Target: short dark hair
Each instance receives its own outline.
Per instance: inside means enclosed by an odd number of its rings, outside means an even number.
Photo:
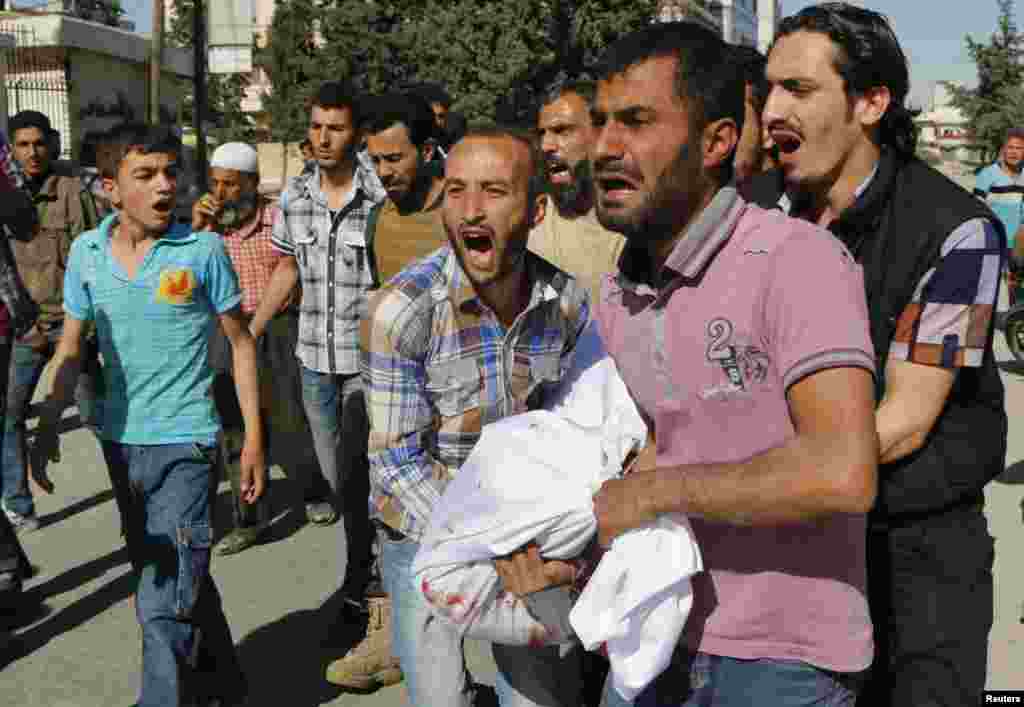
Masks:
[[[299,149],[312,148],[312,143],[308,137],[302,140],[299,144]]]
[[[1024,140],[1024,128],[1015,127],[1007,130],[1006,137],[1003,144],[1011,139],[1019,139]]]
[[[768,92],[768,85],[765,73],[768,58],[755,48],[744,45],[728,45],[728,52],[732,61],[736,63],[741,72],[746,84],[751,87],[755,106],[759,109],[763,108]]]
[[[521,144],[527,148],[530,160],[529,167],[529,193],[531,198],[543,192],[546,183],[545,176],[545,160],[534,134],[527,130],[517,127],[499,124],[484,123],[470,125],[460,140],[452,147],[453,151],[457,145],[472,138],[491,139],[510,139]]]
[[[353,126],[359,125],[361,120],[360,105],[360,97],[354,86],[348,82],[336,80],[322,83],[310,101],[310,107],[318,107],[324,109],[349,109]]]
[[[592,106],[596,90],[596,83],[590,78],[586,76],[571,76],[560,71],[542,90],[540,101],[540,107],[542,108],[556,101],[563,96],[570,93],[578,95],[583,99],[588,108]]]
[[[172,128],[165,125],[154,126],[135,122],[126,122],[111,129],[100,141],[101,149],[98,150],[98,167],[103,178],[114,178],[126,156],[132,152],[138,152],[144,154],[163,153],[181,156],[181,141]]]
[[[714,32],[696,23],[684,21],[652,24],[622,37],[608,48],[598,64],[597,73],[599,80],[606,80],[648,60],[666,57],[676,58],[678,62],[674,84],[675,97],[686,102],[697,130],[701,130],[711,122],[722,119],[732,119],[741,132],[745,113],[745,87],[739,67],[729,59],[727,45]]]
[[[435,136],[435,125],[434,114],[430,106],[424,98],[411,92],[393,92],[372,97],[367,103],[362,126],[362,134],[376,134],[397,125],[402,125],[406,128],[411,143],[419,148]]]
[[[54,131],[48,117],[44,114],[38,111],[32,110],[22,110],[11,118],[8,124],[8,130],[12,138],[17,131],[22,129],[33,128],[39,129],[45,137],[49,138]]]
[[[452,103],[452,98],[441,84],[430,82],[425,82],[412,86],[408,91],[414,93],[424,99],[430,104],[438,103],[449,109]]]
[[[793,15],[782,20],[775,41],[790,34],[802,31],[824,34],[836,45],[834,68],[844,81],[848,95],[856,96],[877,87],[887,87],[891,96],[891,102],[879,125],[879,144],[895,150],[906,158],[913,155],[916,149],[917,133],[912,114],[905,104],[909,89],[909,71],[907,59],[887,18],[880,13],[843,2],[828,2],[808,7]]]

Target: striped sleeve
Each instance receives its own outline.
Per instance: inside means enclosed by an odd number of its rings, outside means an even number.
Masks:
[[[988,219],[972,219],[959,226],[947,239],[941,249],[939,262],[923,276],[916,289],[913,299],[900,315],[889,357],[919,364],[949,368],[981,366],[997,299],[1006,246],[1002,235]]]

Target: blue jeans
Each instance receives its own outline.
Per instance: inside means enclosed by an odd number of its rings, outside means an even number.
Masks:
[[[60,329],[48,333],[48,344],[39,350],[20,343],[13,344],[10,360],[2,444],[2,478],[3,504],[8,511],[24,516],[34,515],[34,503],[28,484],[26,458],[26,419],[37,384],[46,365],[53,356]],[[75,395],[82,424],[95,431],[97,421],[96,404],[99,387],[98,361],[88,345]]]
[[[748,660],[699,653],[685,658],[678,650],[677,656],[667,670],[631,703],[624,700],[612,686],[609,675],[601,707],[748,707],[754,704],[763,707],[853,707],[856,699],[856,683],[861,675],[842,675],[819,669],[799,661],[766,659]]]
[[[392,651],[401,664],[410,705],[414,707],[472,707],[474,696],[474,687],[466,668],[462,639],[445,623],[434,618],[428,604],[414,583],[410,568],[420,544],[412,540],[395,541],[380,533],[382,575],[385,589],[392,601]],[[580,670],[581,651],[578,644],[567,650],[551,647],[540,649],[494,645],[492,649],[498,672],[495,687],[501,707],[575,707],[580,704],[581,677]]]
[[[307,497],[314,500],[329,500],[341,513],[341,538],[344,573],[342,593],[353,600],[362,600],[370,576],[373,534],[369,518],[369,469],[367,455],[369,425],[360,375],[335,375],[316,372],[301,366],[303,401],[322,477],[312,489],[307,490]]]
[[[174,707],[215,696],[234,697],[245,692],[245,684],[219,594],[209,571],[212,539],[211,506],[216,481],[212,472],[217,449],[192,443],[160,445],[126,445],[105,441],[102,448],[115,485],[128,492],[126,539],[137,577],[136,612],[142,631],[142,676],[138,707]]]

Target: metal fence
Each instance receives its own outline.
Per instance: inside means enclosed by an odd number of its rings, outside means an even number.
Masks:
[[[70,159],[72,142],[66,55],[62,47],[41,46],[33,28],[7,23],[0,23],[0,33],[14,37],[14,46],[0,50],[4,63],[4,78],[8,115],[12,116],[21,110],[37,110],[48,116],[54,129],[61,135],[61,157]]]

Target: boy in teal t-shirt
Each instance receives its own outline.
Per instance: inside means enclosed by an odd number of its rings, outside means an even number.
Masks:
[[[117,210],[98,227],[76,238],[69,257],[64,289],[65,327],[55,358],[54,389],[41,414],[40,444],[56,458],[56,423],[67,404],[78,373],[86,323],[94,323],[104,366],[104,404],[99,428],[105,456],[119,497],[128,500],[126,539],[138,577],[136,606],[144,640],[139,707],[205,704],[218,698],[231,704],[245,696],[246,686],[216,588],[210,575],[212,475],[219,424],[210,393],[213,377],[207,358],[209,332],[215,318],[232,344],[234,378],[245,423],[246,440],[242,455],[242,497],[250,504],[262,494],[265,472],[258,402],[255,344],[241,316],[239,283],[218,235],[194,232],[173,223],[180,143],[169,129],[130,124],[116,128],[111,137],[110,164],[102,166],[105,185]]]

